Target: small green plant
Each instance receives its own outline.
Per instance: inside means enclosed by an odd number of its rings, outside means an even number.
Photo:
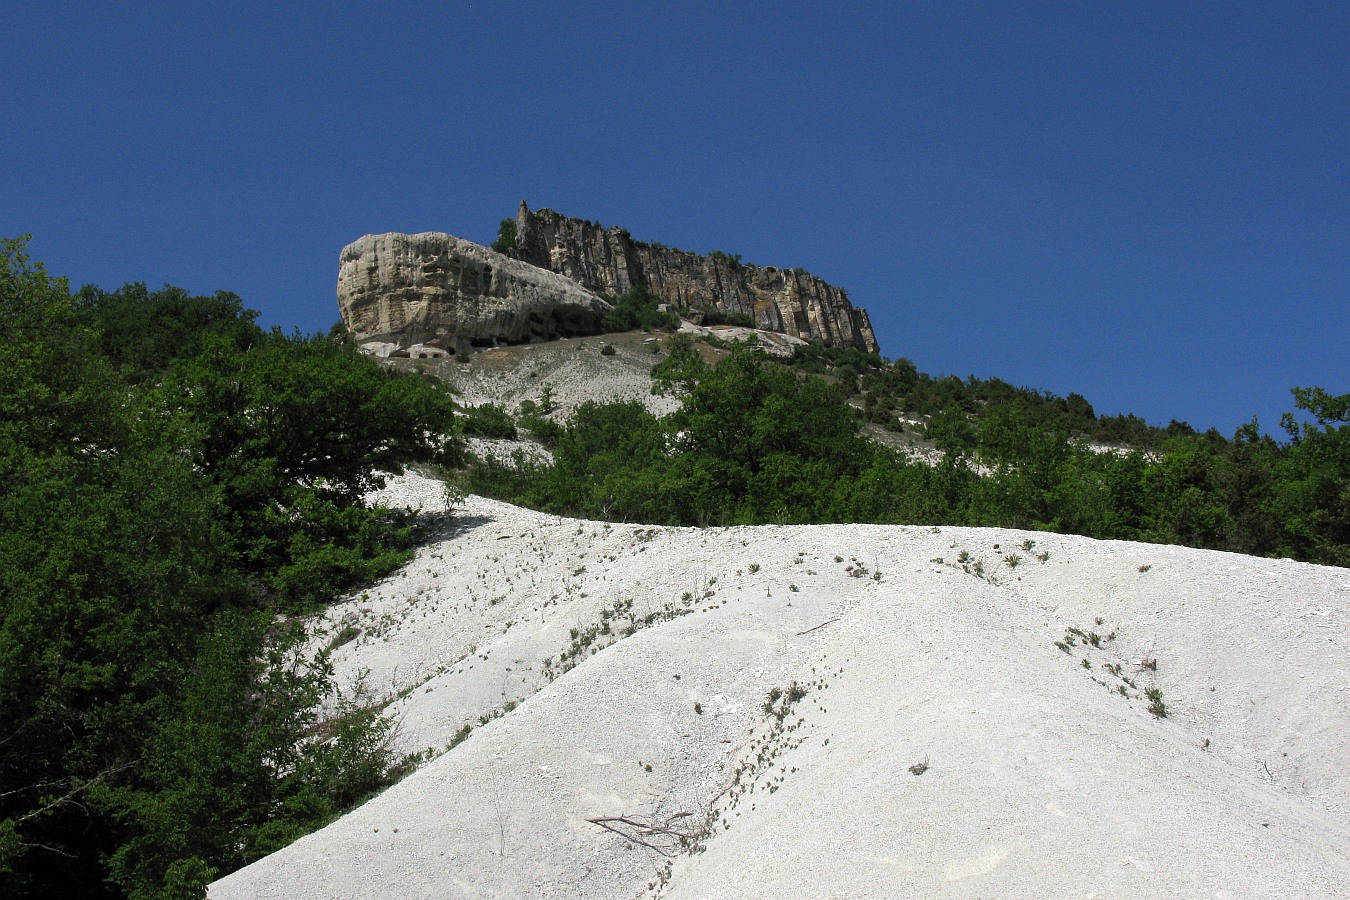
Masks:
[[[1032,539],[1028,539],[1023,541],[1022,545],[1022,549],[1028,552],[1032,551],[1035,546],[1036,542]]]
[[[1138,567],[1138,572],[1142,574],[1142,573],[1146,573],[1151,570],[1151,565],[1144,564]]]
[[[1039,561],[1043,563],[1047,562],[1050,557],[1049,551],[1043,551],[1038,553],[1036,557]]]
[[[556,405],[551,385],[546,383],[541,390],[539,401],[539,407],[541,412],[546,415],[550,414],[556,410]]]
[[[601,355],[606,356],[612,356],[616,355],[616,348],[611,344],[605,344],[601,350]]]
[[[447,746],[447,750],[452,749],[467,739],[472,731],[472,726],[466,722],[452,737]]]
[[[1149,701],[1148,711],[1158,718],[1163,718],[1167,716],[1167,709],[1163,701],[1162,693],[1160,689],[1155,687],[1146,689],[1146,695]]]
[[[1002,559],[1009,568],[1016,568],[1022,560],[1022,557],[1014,553],[1015,554],[1009,554]]]
[[[751,574],[759,573],[761,566],[757,563],[753,563],[749,565],[748,569]]]
[[[807,688],[794,680],[786,689],[775,687],[768,692],[764,706],[765,713],[781,721],[785,718],[793,705],[807,695]]]
[[[334,635],[328,644],[328,649],[333,650],[350,642],[360,635],[362,629],[354,624],[348,623]]]

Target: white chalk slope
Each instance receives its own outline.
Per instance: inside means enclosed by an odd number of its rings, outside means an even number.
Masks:
[[[1350,897],[1350,574],[1344,570],[1189,549],[990,529],[862,526],[658,529],[563,519],[469,497],[449,530],[392,579],[330,612],[317,642],[361,632],[334,652],[342,680],[395,695],[401,749],[440,752],[412,776],[329,827],[212,885],[211,898],[684,897]],[[410,475],[388,488],[391,502],[435,505],[439,485]],[[615,816],[651,826],[638,844],[589,820]],[[545,666],[583,643],[600,626],[576,667],[550,681]],[[796,683],[807,692],[788,708],[781,696],[767,713],[768,694]],[[695,853],[681,852],[673,832],[705,834]],[[1150,715],[1147,689],[1160,689],[1167,717]],[[468,739],[445,751],[465,723],[475,726]],[[618,637],[651,614],[655,624]]]

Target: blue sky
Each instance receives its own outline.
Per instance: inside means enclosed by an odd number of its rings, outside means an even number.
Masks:
[[[29,252],[75,284],[170,283],[200,293],[234,290],[270,324],[324,331],[338,318],[334,295],[339,249],[365,232],[438,230],[486,243],[520,202],[628,228],[635,237],[704,252],[721,249],[762,265],[801,266],[845,288],[870,313],[886,357],[908,357],[930,374],[996,376],[1018,385],[1087,396],[1099,413],[1134,412],[1160,425],[1175,417],[1228,433],[1254,415],[1273,432],[1296,384],[1350,392],[1350,3],[1084,3],[210,3],[25,3],[6,9],[6,50],[0,57],[0,235],[33,234]]]

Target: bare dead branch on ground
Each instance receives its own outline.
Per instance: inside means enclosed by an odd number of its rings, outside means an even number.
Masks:
[[[692,817],[693,813],[685,811],[675,814],[663,820],[632,816],[606,816],[590,818],[586,820],[619,835],[629,842],[648,848],[667,858],[673,858],[680,847],[695,838],[692,831],[682,829],[685,820]]]
[[[839,621],[839,617],[836,617],[804,631],[796,633],[798,637],[812,632],[834,622]]]

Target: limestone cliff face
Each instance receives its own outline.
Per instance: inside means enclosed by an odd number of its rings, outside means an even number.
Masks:
[[[667,303],[680,308],[707,308],[750,314],[759,328],[785,333],[828,346],[854,346],[874,353],[879,349],[867,312],[852,305],[845,291],[801,270],[741,264],[730,258],[699,254],[633,240],[627,231],[564,216],[550,209],[531,211],[522,201],[516,219],[517,247],[513,255],[528,263],[562,275],[594,291],[618,295],[636,285],[644,286]]]
[[[502,341],[515,343],[594,333],[607,304],[575,281],[447,234],[434,232],[411,235],[395,233],[364,236],[341,250],[337,294],[342,320],[363,346],[382,355],[404,352],[414,345],[455,350]]]

